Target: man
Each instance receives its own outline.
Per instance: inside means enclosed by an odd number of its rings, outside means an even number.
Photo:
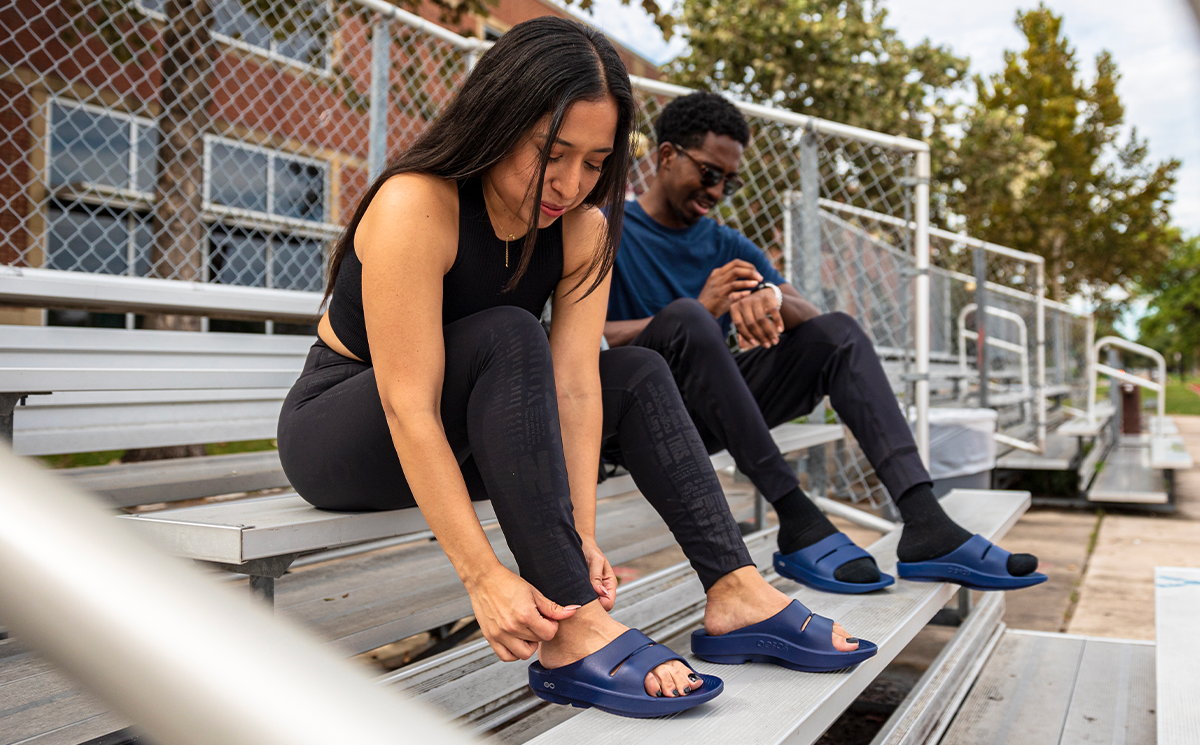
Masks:
[[[630,344],[655,349],[668,361],[690,413],[710,452],[726,449],[775,509],[780,520],[776,566],[782,574],[820,589],[848,593],[870,591],[892,583],[892,578],[881,574],[873,559],[841,534],[800,489],[797,478],[771,439],[769,428],[809,413],[826,394],[854,435],[902,514],[904,528],[898,549],[900,576],[933,581],[945,579],[981,589],[1013,589],[1045,581],[1032,554],[1011,555],[970,534],[946,515],[932,492],[931,480],[869,339],[851,317],[842,313],[822,314],[779,275],[762,251],[741,234],[706,217],[712,208],[742,185],[737,171],[751,132],[739,109],[717,94],[699,92],[672,101],[656,120],[657,168],[654,181],[638,201],[627,203],[622,241],[615,265],[605,337],[612,347]],[[736,328],[742,352],[730,353],[726,341],[730,325]]]

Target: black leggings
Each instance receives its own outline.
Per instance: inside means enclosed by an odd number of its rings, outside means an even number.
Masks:
[[[500,305],[444,326],[445,370],[441,407],[442,424],[473,500],[491,499],[500,525],[522,576],[549,598],[562,605],[583,604],[595,599],[574,521],[561,438],[551,357],[547,338],[539,322],[525,310]],[[625,348],[600,353],[600,373],[603,392],[603,449],[606,457],[627,466],[637,485],[665,521],[708,590],[723,575],[752,563],[707,455],[662,356],[647,349]],[[310,351],[304,370],[282,406],[278,434],[279,453],[285,473],[298,493],[317,508],[347,511],[391,510],[416,506],[395,451],[371,366],[343,357],[319,340]]]

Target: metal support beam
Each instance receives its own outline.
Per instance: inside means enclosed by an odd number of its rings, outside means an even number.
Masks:
[[[248,575],[250,589],[253,596],[261,599],[267,603],[268,607],[274,608],[274,581],[284,575],[292,564],[300,554],[293,553],[277,556],[252,560],[242,564],[230,564],[214,562],[201,562],[208,565],[231,573]]]
[[[385,168],[387,157],[387,132],[389,59],[390,43],[389,22],[383,19],[372,26],[372,46],[369,113],[369,146],[368,157],[369,179],[372,183]]]
[[[977,365],[979,376],[979,408],[988,408],[988,391],[990,362],[988,358],[987,307],[987,263],[985,250],[978,246],[974,251],[974,258],[976,306],[975,316],[977,335],[976,343]]]
[[[915,293],[913,321],[917,379],[915,385],[916,426],[915,439],[922,460],[927,468],[930,462],[930,437],[929,433],[931,324],[930,297],[929,197],[931,173],[930,155],[928,150],[916,153],[916,182],[914,198],[914,243],[913,247],[916,275],[913,280]]]

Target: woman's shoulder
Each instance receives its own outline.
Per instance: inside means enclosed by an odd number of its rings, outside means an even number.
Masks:
[[[603,238],[608,226],[607,218],[599,208],[582,206],[562,215],[562,227],[564,262],[564,270],[566,274],[571,274],[582,265],[590,265],[594,253],[598,244]]]
[[[424,173],[409,172],[395,175],[386,180],[380,187],[372,201],[373,206],[376,202],[389,208],[401,208],[407,211],[413,209],[433,209],[458,211],[458,188],[455,181]]]
[[[390,177],[381,185],[372,199],[355,233],[355,250],[361,261],[367,264],[368,256],[379,248],[390,252],[415,241],[426,250],[436,245],[445,248],[443,260],[452,263],[457,243],[458,219],[458,191],[454,181],[420,173],[403,173]],[[404,230],[396,231],[397,224],[405,226]]]

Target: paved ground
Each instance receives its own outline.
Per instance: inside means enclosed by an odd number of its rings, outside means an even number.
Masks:
[[[1080,588],[1078,605],[1067,629],[1071,633],[1121,638],[1154,639],[1153,568],[1157,566],[1200,567],[1200,468],[1177,474],[1176,489],[1178,512],[1170,516],[1107,515],[1102,520],[1096,545]],[[1200,416],[1174,416],[1175,420],[1194,460],[1200,464]]]

